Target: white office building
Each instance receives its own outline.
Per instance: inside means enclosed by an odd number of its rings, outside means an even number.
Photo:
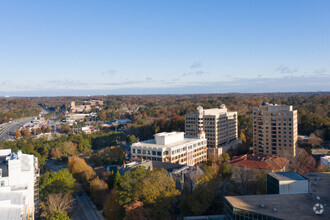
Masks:
[[[238,131],[237,112],[228,112],[226,107],[223,103],[219,108],[208,109],[204,109],[200,105],[197,109],[196,112],[187,114],[185,116],[185,132],[187,137],[196,137],[200,130],[204,130],[206,135],[208,151],[208,155],[213,154],[219,155],[227,151],[232,148],[236,148],[241,141],[238,138]]]
[[[154,135],[155,139],[145,141],[132,144],[131,149],[131,153],[133,160],[150,160],[173,163],[176,163],[184,165],[192,166],[199,162],[203,162],[207,160],[207,141],[205,137],[205,134],[202,130],[197,137],[193,138],[184,138],[184,132],[168,132],[158,133]]]
[[[38,159],[32,155],[24,154],[20,151],[12,154],[11,149],[0,150],[0,220],[5,219],[34,219],[35,207],[38,200],[38,181],[40,175],[38,165]]]

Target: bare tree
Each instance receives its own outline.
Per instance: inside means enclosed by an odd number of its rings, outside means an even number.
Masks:
[[[56,211],[60,211],[65,212],[71,209],[72,208],[72,204],[74,200],[71,194],[67,193],[59,193],[57,194],[49,194],[46,198],[44,202],[41,202],[41,206],[43,210],[43,212],[42,216],[46,216]]]

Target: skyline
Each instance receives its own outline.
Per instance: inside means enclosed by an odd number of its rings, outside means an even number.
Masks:
[[[105,1],[92,2],[84,1],[46,1],[12,1],[0,3],[0,26],[2,34],[0,36],[0,96],[108,95],[117,94],[165,94],[271,92],[289,92],[330,91],[330,31],[327,27],[330,22],[330,2],[326,1],[237,1],[179,1],[168,1],[164,2],[148,1],[131,2]]]

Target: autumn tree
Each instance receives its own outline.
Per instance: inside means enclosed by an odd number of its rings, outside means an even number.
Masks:
[[[30,135],[30,130],[28,129],[22,129],[22,133],[24,138],[28,138]]]
[[[82,183],[86,183],[96,177],[96,174],[92,167],[88,166],[84,159],[80,158],[76,156],[73,156],[68,158],[68,162],[67,166],[69,170],[72,174],[77,180],[78,182]]]
[[[18,138],[20,138],[22,135],[20,130],[18,129],[16,129],[15,133],[15,137]]]
[[[118,199],[116,195],[118,190],[114,189],[110,191],[110,192],[106,197],[104,208],[105,219],[109,220],[116,219],[121,219],[121,207],[118,201]]]
[[[289,169],[294,172],[296,172],[302,175],[303,175],[310,172],[314,172],[314,171],[316,168],[316,162],[312,155],[308,154],[304,149],[298,148],[297,147],[297,152],[295,158],[292,159],[290,164]]]
[[[108,189],[108,185],[102,180],[100,180],[97,176],[96,178],[92,180],[90,184],[91,192],[91,197],[94,202],[95,205],[100,208],[103,206],[105,199],[105,198],[109,191]]]

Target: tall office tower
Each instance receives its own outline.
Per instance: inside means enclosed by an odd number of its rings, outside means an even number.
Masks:
[[[24,154],[20,151],[12,154],[11,149],[1,149],[0,152],[0,219],[34,219],[34,215],[37,211],[37,208],[39,196],[39,189],[38,184],[40,173],[38,166],[38,158],[33,155]]]
[[[293,110],[293,106],[282,106],[275,104],[270,104],[264,101],[257,110],[253,110],[253,152],[256,153],[271,154],[280,156],[289,159],[293,158],[296,154],[296,150],[298,137],[297,120],[297,110]]]
[[[185,130],[186,136],[197,137],[199,130],[204,130],[206,134],[208,148],[217,148],[226,145],[227,147],[229,143],[234,142],[238,139],[237,112],[228,112],[226,107],[223,103],[218,110],[218,108],[210,109],[204,109],[200,106],[198,107],[196,113],[185,114]]]

